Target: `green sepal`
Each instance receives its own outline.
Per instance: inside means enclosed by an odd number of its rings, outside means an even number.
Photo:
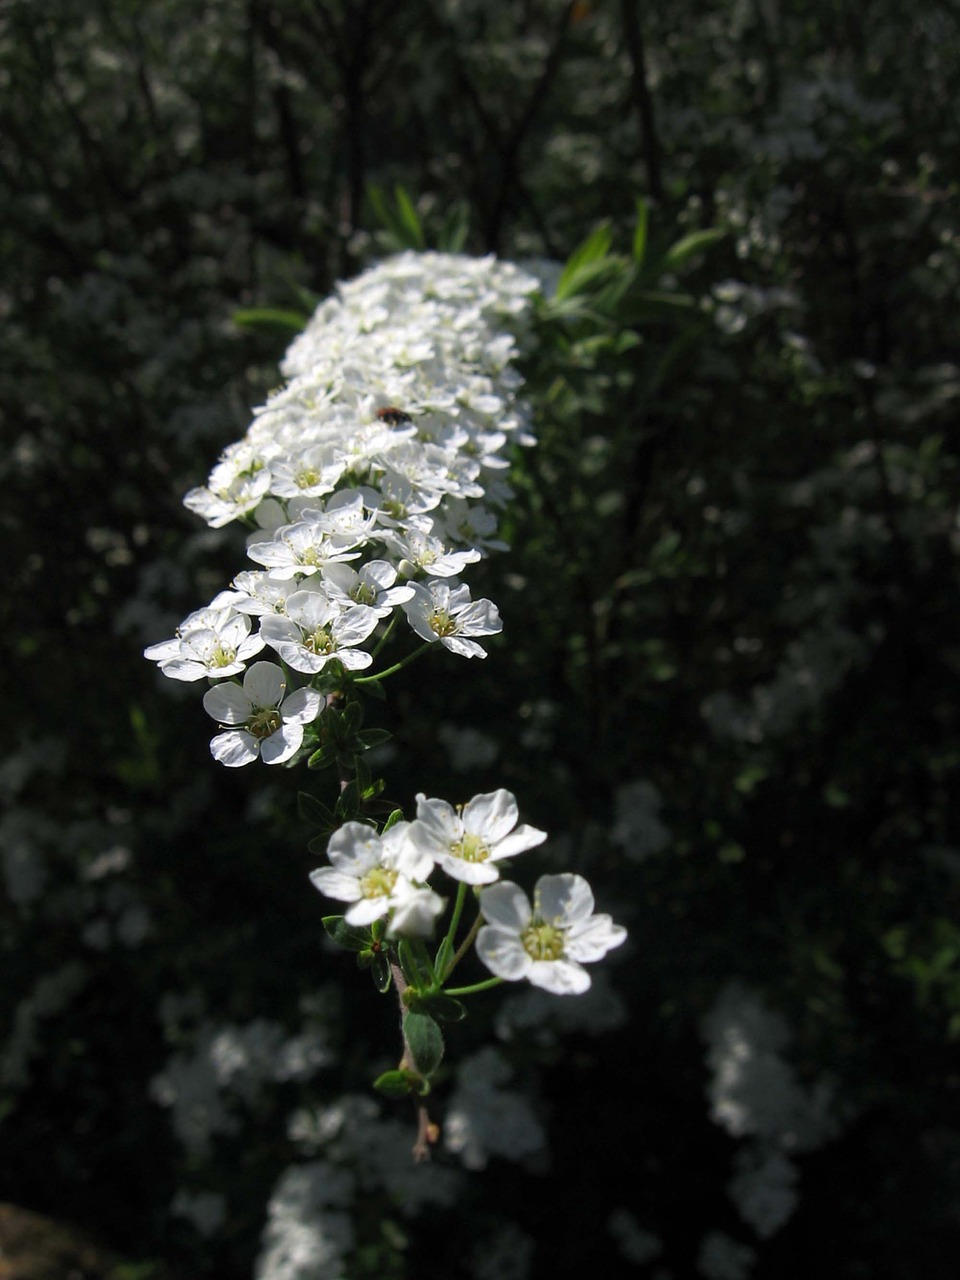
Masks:
[[[411,1002],[411,1009],[428,1015],[435,1020],[445,1022],[457,1022],[466,1017],[467,1010],[462,1002],[441,992],[423,994],[415,994]]]
[[[358,952],[369,950],[371,946],[372,936],[369,928],[352,926],[346,924],[344,916],[325,916],[322,921],[325,932],[337,945],[347,950]]]
[[[383,1072],[373,1083],[373,1088],[389,1097],[402,1097],[414,1092],[419,1092],[418,1086],[419,1082],[415,1073],[400,1068]]]
[[[405,1039],[418,1072],[425,1077],[430,1076],[438,1067],[443,1057],[444,1045],[442,1034],[439,1027],[432,1017],[420,1012],[412,1011],[404,1016],[402,1026]]]
[[[368,949],[359,953],[356,958],[357,967],[362,970],[369,969],[372,965],[374,957],[377,953],[372,950]]]
[[[375,986],[380,993],[385,993],[390,987],[392,977],[389,958],[382,951],[374,953],[371,965],[371,973]]]

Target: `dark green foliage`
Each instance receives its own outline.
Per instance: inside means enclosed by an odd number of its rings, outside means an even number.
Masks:
[[[719,1230],[756,1250],[755,1279],[953,1277],[960,1132],[957,770],[960,765],[957,403],[960,32],[951,6],[734,5],[269,3],[9,2],[0,13],[0,275],[6,759],[1,768],[0,1198],[81,1224],[143,1269],[213,1280],[251,1274],[273,1188],[289,1166],[327,1158],[351,1168],[342,1133],[311,1148],[289,1119],[379,1089],[389,1123],[410,1125],[429,1074],[438,1120],[475,1053],[494,1042],[514,1073],[509,1084],[547,1125],[550,1162],[502,1156],[464,1178],[455,1206],[406,1216],[371,1138],[349,1276],[474,1275],[471,1250],[513,1222],[535,1245],[529,1275],[618,1274],[627,1264],[609,1220],[626,1209],[661,1248],[630,1274],[697,1276],[703,1237]],[[208,756],[210,724],[192,690],[156,678],[140,651],[225,586],[240,560],[243,531],[205,529],[179,505],[270,392],[298,317],[377,254],[409,246],[554,259],[558,287],[539,307],[524,366],[539,444],[516,454],[502,527],[512,549],[479,565],[471,585],[500,604],[505,630],[482,664],[433,653],[387,682],[352,686],[335,670],[306,770],[221,770]],[[306,877],[342,821],[412,818],[417,791],[458,801],[502,785],[554,840],[510,870],[528,887],[541,871],[581,870],[632,939],[599,979],[624,1005],[604,1034],[565,1029],[571,1001],[534,1026],[502,1016],[513,988],[457,1000],[435,993],[422,953],[404,947],[404,1028],[417,1071],[404,1069],[397,994],[379,933],[331,918]],[[837,1132],[816,1149],[792,1151],[800,1195],[794,1216],[763,1240],[739,1217],[728,1193],[736,1162],[751,1145],[710,1120],[704,1020],[732,980],[787,1020],[783,1056],[802,1088],[830,1085]],[[174,1130],[162,1082],[219,1052],[226,1123],[193,1149]],[[171,1207],[179,1192],[224,1194],[225,1223],[207,1239]],[[255,1088],[225,1052],[268,1024],[266,1064]],[[280,1046],[315,1031],[324,1047],[313,1070],[282,1072]],[[463,730],[483,733],[496,751],[463,765]]]

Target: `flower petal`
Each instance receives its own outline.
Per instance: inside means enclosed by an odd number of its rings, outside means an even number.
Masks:
[[[301,725],[311,723],[319,714],[323,701],[323,695],[314,690],[307,688],[302,688],[297,690],[284,700],[280,708],[281,715],[284,722]]]
[[[302,743],[304,730],[302,725],[285,723],[274,733],[261,741],[260,749],[261,757],[266,764],[279,764],[291,758],[299,748]]]
[[[249,667],[243,679],[243,691],[255,707],[264,708],[276,707],[280,702],[286,686],[286,681],[280,665],[267,661],[258,661]]]
[[[531,961],[529,970],[526,975],[532,985],[556,995],[582,994],[589,989],[591,982],[589,974],[576,962],[565,960],[554,961]]]
[[[243,724],[249,717],[253,709],[250,700],[239,686],[232,682],[228,682],[213,687],[205,693],[202,702],[207,713],[220,724],[227,725]]]
[[[497,791],[476,796],[465,805],[462,814],[463,830],[481,836],[491,845],[503,839],[516,825],[519,814],[517,802],[513,794],[502,788]]]
[[[240,767],[251,763],[257,759],[259,754],[259,742],[253,735],[243,730],[232,729],[211,739],[210,749],[214,759],[228,767]]]
[[[526,895],[519,886],[511,882],[503,881],[481,892],[479,903],[482,915],[488,923],[506,931],[511,931],[519,935],[529,924],[532,916],[531,907]]]
[[[475,946],[477,954],[484,965],[496,975],[510,981],[517,981],[527,976],[533,963],[523,947],[518,934],[489,925],[480,928]]]
[[[545,875],[538,880],[534,893],[535,913],[543,920],[566,929],[579,921],[585,922],[591,915],[594,905],[594,898],[588,882],[581,876],[571,873],[564,873],[559,875]]]
[[[605,914],[599,914],[591,917],[582,924],[574,926],[567,934],[564,947],[565,953],[572,961],[589,962],[599,960],[610,950],[622,944],[626,940],[627,932],[623,926],[614,924],[610,916]]]
[[[310,873],[310,880],[317,889],[327,896],[338,900],[352,902],[358,901],[362,895],[358,878],[349,874],[331,867],[317,869]]]

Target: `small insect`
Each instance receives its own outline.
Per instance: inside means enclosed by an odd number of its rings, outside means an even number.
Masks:
[[[376,410],[375,416],[382,421],[392,426],[397,426],[412,421],[411,416],[396,406],[386,406]]]

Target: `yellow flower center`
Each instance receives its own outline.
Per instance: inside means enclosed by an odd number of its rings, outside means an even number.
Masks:
[[[486,842],[479,836],[467,832],[462,838],[451,846],[451,853],[467,862],[474,863],[487,861],[490,856],[490,849]]]
[[[360,889],[364,898],[371,898],[387,896],[392,892],[398,878],[398,872],[382,866],[376,866],[360,879]]]
[[[301,489],[306,489],[314,486],[320,482],[321,478],[321,473],[314,468],[305,466],[297,470],[294,475],[294,480],[297,486]]]
[[[564,931],[551,924],[534,921],[520,935],[523,946],[529,956],[536,961],[557,961],[564,957]]]
[[[310,651],[319,655],[328,655],[336,651],[336,645],[330,633],[326,628],[320,627],[310,636],[304,642],[305,647]]]
[[[430,626],[437,636],[441,637],[453,635],[457,630],[457,624],[454,618],[445,610],[441,608],[436,608],[429,614],[428,621]]]
[[[236,659],[236,650],[217,643],[214,649],[211,659],[210,665],[219,668],[227,667],[233,663]]]
[[[283,720],[278,710],[274,708],[257,708],[246,722],[245,727],[251,734],[259,740],[265,739],[280,729]]]

